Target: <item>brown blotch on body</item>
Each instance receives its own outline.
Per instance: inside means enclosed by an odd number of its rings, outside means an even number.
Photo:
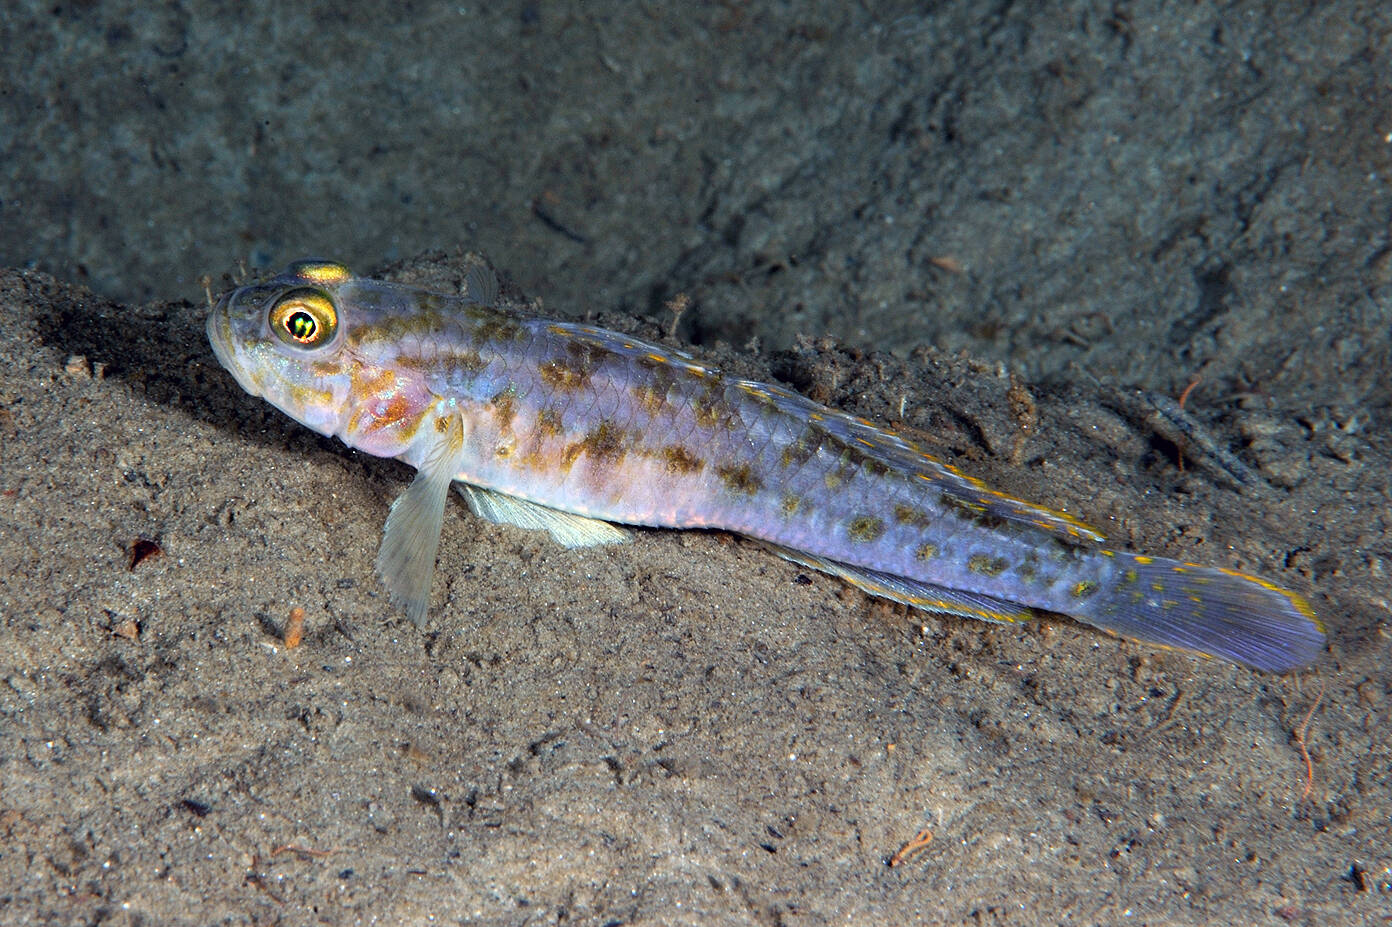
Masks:
[[[937,545],[930,543],[924,543],[919,545],[915,552],[916,559],[926,562],[935,558],[939,555],[940,550]]]
[[[950,511],[954,512],[959,516],[980,527],[999,530],[1006,524],[1006,520],[1000,516],[990,512],[985,501],[978,502],[964,499],[946,492],[940,495],[939,499],[943,506]]]
[[[694,416],[698,424],[705,428],[716,428],[726,424],[731,416],[730,406],[724,401],[723,397],[712,397],[708,396],[697,400],[693,407]]]
[[[809,429],[782,450],[780,461],[783,467],[788,467],[794,465],[800,466],[808,462],[816,453],[824,437],[824,433],[817,429]]]
[[[716,472],[728,490],[734,493],[749,495],[755,495],[763,486],[762,482],[754,473],[749,464],[742,464],[716,466]]]
[[[469,350],[461,350],[449,356],[446,362],[452,364],[469,373],[477,373],[485,368],[488,364],[477,351]]]
[[[1084,580],[1074,584],[1070,591],[1072,596],[1079,599],[1086,598],[1098,591],[1099,585],[1096,581]]]
[[[599,460],[611,463],[618,463],[625,455],[624,432],[613,423],[604,419],[594,428],[589,431],[580,443],[585,453]]]
[[[613,352],[609,349],[593,342],[578,338],[573,338],[566,343],[566,351],[574,360],[577,366],[591,372],[602,362],[613,356]]]
[[[684,475],[699,472],[704,466],[704,462],[681,445],[668,445],[662,449],[662,454],[668,473]]]
[[[477,351],[470,349],[460,349],[455,351],[424,356],[417,354],[401,354],[396,358],[395,365],[409,369],[434,371],[444,367],[454,367],[468,374],[477,374],[489,364]]]
[[[655,415],[663,410],[666,405],[666,398],[670,383],[661,383],[656,382],[649,384],[643,384],[633,388],[633,393],[639,404],[648,414]]]
[[[823,483],[828,490],[837,490],[845,483],[846,474],[844,470],[839,468],[834,470],[830,470],[825,473],[823,477]]]
[[[516,402],[514,390],[508,386],[491,399],[492,413],[501,431],[510,429],[516,415]]]
[[[1006,559],[982,554],[974,554],[968,558],[967,565],[969,570],[977,574],[993,577],[1000,575],[1007,569],[1008,565]]]
[[[581,389],[588,385],[590,378],[590,370],[569,360],[550,360],[540,366],[539,373],[543,382],[557,390],[571,392]]]
[[[693,404],[693,410],[697,423],[703,427],[712,428],[729,425],[735,417],[737,411],[726,396],[724,378],[712,373],[708,376],[703,373],[698,378],[708,379],[704,392]],[[697,376],[695,371],[687,370],[688,375]]]
[[[563,420],[560,410],[553,407],[544,407],[537,414],[536,426],[538,433],[547,436],[555,436],[561,434],[563,430]]]
[[[479,324],[473,331],[475,344],[485,344],[489,342],[511,341],[519,337],[523,331],[523,327],[515,320],[502,316],[496,316]]]
[[[918,527],[926,527],[930,522],[930,518],[927,512],[914,506],[899,503],[894,506],[894,517],[897,523]]]
[[[695,418],[698,424],[705,428],[714,428],[721,424],[722,418],[718,406],[701,402],[694,407]]]
[[[886,464],[875,458],[867,456],[862,462],[862,469],[873,476],[882,477],[889,474],[891,468]]]
[[[860,516],[853,519],[848,525],[848,535],[853,542],[866,543],[875,541],[884,535],[886,528],[884,521],[878,517],[870,516]]]
[[[587,387],[594,372],[606,358],[613,356],[613,351],[583,339],[569,338],[564,345],[566,356],[549,360],[540,366],[539,373],[544,382],[556,389],[569,392]]]
[[[790,517],[796,514],[801,507],[802,501],[801,497],[792,493],[784,493],[781,499],[780,506],[782,514],[786,517]]]

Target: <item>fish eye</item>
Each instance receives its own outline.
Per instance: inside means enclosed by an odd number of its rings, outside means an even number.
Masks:
[[[309,289],[292,290],[278,298],[270,308],[268,317],[271,329],[281,341],[293,347],[310,348],[320,347],[332,340],[337,327],[337,313],[332,301],[321,291]]]

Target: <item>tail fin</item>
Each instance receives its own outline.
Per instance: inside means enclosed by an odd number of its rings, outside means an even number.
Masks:
[[[1233,570],[1203,567],[1160,558],[1109,552],[1121,568],[1119,584],[1102,589],[1068,613],[1079,620],[1118,635],[1168,647],[1180,648],[1246,665],[1266,672],[1283,672],[1303,667],[1314,661],[1326,644],[1323,628],[1306,600],[1265,580]]]

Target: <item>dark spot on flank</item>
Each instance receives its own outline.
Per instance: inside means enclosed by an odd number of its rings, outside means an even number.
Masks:
[[[730,419],[732,410],[723,396],[709,392],[694,403],[693,409],[696,421],[701,426],[705,428],[715,428],[726,424]]]
[[[443,367],[456,369],[465,374],[475,375],[489,364],[478,352],[470,349],[459,349],[446,353],[419,355],[399,355],[395,363],[402,367],[435,372]]]
[[[536,424],[537,431],[544,436],[555,436],[561,434],[563,430],[563,420],[560,410],[553,407],[545,407],[538,412]]]
[[[539,373],[544,383],[558,391],[572,392],[583,388],[588,385],[590,377],[589,370],[568,360],[562,359],[554,359],[540,364]]]
[[[834,490],[851,481],[862,468],[866,461],[865,456],[860,452],[850,447],[843,447],[834,470],[829,470],[824,476],[823,481],[828,489]]]
[[[801,497],[792,493],[784,493],[781,499],[780,506],[782,513],[785,517],[790,517],[796,514],[800,508],[802,503]]]
[[[894,506],[894,519],[900,524],[908,525],[916,527],[923,527],[928,525],[930,521],[928,514],[921,509],[910,505],[899,503]]]
[[[566,352],[574,361],[578,367],[591,371],[603,361],[613,356],[613,352],[609,349],[584,339],[571,339],[566,342]]]
[[[693,409],[697,423],[703,427],[713,428],[728,424],[735,418],[735,411],[726,395],[723,377],[712,374],[709,378],[703,393],[693,404]]]
[[[878,477],[882,477],[886,475],[890,472],[890,467],[876,458],[867,456],[862,463],[863,470],[872,475]]]
[[[704,462],[695,456],[682,445],[668,445],[662,449],[662,455],[666,465],[667,472],[673,474],[688,474],[699,472],[704,466]]]
[[[648,384],[643,384],[633,388],[633,392],[641,408],[650,415],[656,415],[665,407],[667,392],[670,387],[670,382],[655,382]]]
[[[1081,599],[1086,598],[1098,591],[1100,585],[1095,581],[1086,580],[1075,583],[1070,591],[1073,597]]]
[[[491,399],[492,412],[500,430],[507,430],[511,428],[516,414],[516,403],[514,391],[511,387],[506,387]]]
[[[823,482],[828,490],[838,490],[855,471],[845,468],[839,467],[836,469],[827,471],[823,477]]]
[[[515,320],[502,316],[495,316],[480,323],[473,331],[475,343],[481,345],[493,342],[505,342],[514,340],[522,334],[523,330],[522,326]]]
[[[694,406],[695,417],[698,424],[705,428],[714,428],[720,425],[722,421],[720,405],[703,402],[699,402]]]
[[[467,350],[460,350],[451,356],[450,360],[461,369],[469,373],[477,373],[486,367],[487,363],[477,351]]]
[[[716,467],[716,472],[728,490],[734,493],[749,495],[754,495],[764,486],[748,464],[742,463],[734,465],[722,465]]]
[[[800,466],[806,463],[814,456],[825,434],[817,429],[809,429],[782,450],[781,463],[785,468],[794,465]]]
[[[882,519],[871,516],[859,516],[850,522],[848,530],[849,536],[852,541],[864,543],[878,540],[885,533],[885,524]]]
[[[930,543],[923,543],[916,549],[915,554],[917,560],[924,561],[928,561],[937,557],[940,551],[937,545]]]
[[[968,558],[967,564],[969,571],[991,577],[998,576],[1007,569],[1008,565],[1006,559],[980,554],[974,554]]]
[[[1006,523],[1004,519],[991,513],[985,503],[963,499],[949,493],[942,493],[939,500],[945,508],[971,523],[984,528],[993,529],[1001,529]]]
[[[585,452],[598,460],[617,464],[625,455],[624,432],[611,422],[605,420],[587,433],[581,443]]]

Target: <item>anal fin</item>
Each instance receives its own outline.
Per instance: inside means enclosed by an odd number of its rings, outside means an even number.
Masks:
[[[781,557],[840,578],[872,595],[897,601],[918,609],[1001,623],[1013,623],[1031,620],[1036,617],[1035,612],[1018,604],[986,595],[953,589],[892,574],[858,567],[775,545],[765,545]]]
[[[476,515],[492,522],[507,524],[526,529],[547,531],[556,542],[566,549],[627,542],[630,538],[629,532],[609,522],[558,510],[502,493],[461,482],[454,485]]]

